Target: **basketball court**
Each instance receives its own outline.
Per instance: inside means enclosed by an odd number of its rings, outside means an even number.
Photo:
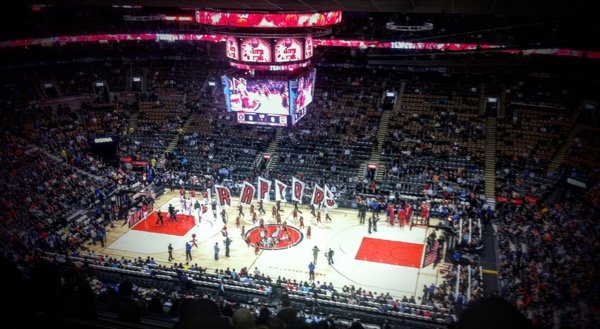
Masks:
[[[244,266],[252,273],[255,268],[275,280],[278,276],[304,281],[308,279],[308,264],[313,261],[313,250],[315,246],[320,250],[317,259],[315,273],[316,281],[332,283],[337,289],[349,284],[379,293],[388,293],[398,298],[422,295],[422,286],[441,283],[441,278],[433,267],[421,268],[428,229],[421,227],[393,226],[382,216],[377,226],[378,232],[368,233],[368,224],[359,224],[356,209],[334,209],[330,211],[332,222],[317,223],[307,205],[300,205],[305,226],[302,230],[292,218],[292,204],[282,203],[281,219],[289,226],[287,239],[261,249],[256,253],[253,243],[247,244],[235,222],[237,214],[237,200],[233,200],[232,207],[225,209],[228,215],[227,226],[228,235],[232,242],[230,246],[230,257],[226,257],[222,231],[224,224],[219,214],[215,219],[210,208],[198,220],[198,212],[183,213],[178,193],[170,192],[160,197],[155,204],[154,211],[131,228],[119,225],[107,232],[106,248],[90,245],[96,252],[115,257],[152,257],[159,263],[169,265],[167,249],[170,242],[174,248],[174,263],[185,263],[185,244],[195,236],[198,244],[192,251],[193,260],[189,264],[196,264],[209,270],[232,268],[238,271]],[[254,241],[259,233],[258,223],[253,224],[250,218],[249,209],[245,208],[241,223],[250,242]],[[268,214],[262,216],[268,233],[273,234],[277,227],[270,211],[275,202],[265,202],[264,207]],[[176,223],[169,220],[167,211],[170,203],[178,210]],[[329,265],[325,253],[331,248],[334,252],[334,264]],[[214,242],[218,242],[221,250],[218,261],[214,259]],[[163,211],[163,225],[157,222],[157,211]],[[311,237],[307,236],[307,226],[312,228]]]

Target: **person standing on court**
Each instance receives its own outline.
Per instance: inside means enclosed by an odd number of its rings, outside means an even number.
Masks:
[[[198,199],[196,199],[194,205],[194,209],[199,219],[201,216],[201,204],[200,204]]]
[[[190,242],[186,242],[185,248],[186,250],[186,260],[192,261],[192,253],[191,255],[192,245],[191,246]]]
[[[320,250],[316,245],[315,245],[312,250],[313,252],[313,258],[314,260],[313,262],[316,266],[317,262],[318,254]]]
[[[165,225],[164,224],[163,219],[162,212],[158,211],[157,214],[157,222],[156,220],[155,225],[158,225],[160,223],[161,226]]]
[[[219,253],[220,249],[218,245],[218,242],[215,242],[214,249],[214,258],[215,260],[219,260]]]
[[[334,263],[333,258],[334,252],[330,247],[326,254],[327,255],[328,263],[329,265],[333,265]]]
[[[372,226],[373,231],[376,232],[377,232],[377,222],[379,221],[379,217],[377,213],[376,216],[373,217]]]
[[[225,255],[226,257],[230,257],[230,245],[232,241],[228,236],[226,236],[224,241],[225,249]]]
[[[174,259],[173,256],[173,247],[171,243],[169,243],[168,248],[168,261],[170,261]]]
[[[313,280],[314,282],[315,278],[315,274],[314,269],[315,271],[315,265],[311,262],[308,267],[309,269],[309,280]]]
[[[169,204],[168,210],[169,216],[170,223],[171,222],[177,222],[175,209],[172,204]]]

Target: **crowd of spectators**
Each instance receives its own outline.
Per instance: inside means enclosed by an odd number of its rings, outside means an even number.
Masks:
[[[360,163],[368,160],[372,149],[378,143],[376,134],[382,111],[380,100],[387,84],[391,83],[389,79],[380,79],[376,72],[355,72],[351,74],[342,74],[340,69],[318,70],[313,104],[309,108],[308,113],[295,126],[283,133],[279,141],[277,152],[278,157],[269,174],[274,177],[283,177],[290,175],[308,177],[322,185],[325,183],[336,186],[336,191],[346,191],[346,197],[351,196],[357,182],[356,179]],[[318,108],[323,110],[315,111],[310,108]]]
[[[581,167],[585,168],[587,172],[593,173],[597,169],[596,165],[600,162],[600,140],[595,130],[583,128],[575,136],[570,147],[565,156],[565,161],[567,165],[575,167]]]
[[[598,287],[596,282],[598,257],[597,224],[591,219],[597,217],[597,208],[592,207],[581,194],[577,193],[554,204],[528,205],[517,206],[509,204],[499,205],[496,224],[500,251],[501,270],[500,275],[502,294],[515,303],[522,312],[537,325],[544,327],[574,328],[597,323]]]
[[[479,114],[479,95],[476,88],[458,84],[451,79],[447,81],[443,80],[435,82],[407,81],[400,109],[390,120],[388,133],[382,148],[381,157],[384,167],[381,189],[392,193],[397,190],[402,190],[404,194],[412,197],[453,198],[463,193],[482,193],[483,185],[483,159],[485,135],[485,124]]]

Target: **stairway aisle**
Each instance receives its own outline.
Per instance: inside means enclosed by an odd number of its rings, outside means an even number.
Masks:
[[[377,145],[372,150],[368,161],[361,163],[356,175],[357,181],[361,181],[364,179],[367,169],[368,163],[377,163],[377,170],[375,178],[376,181],[381,181],[386,170],[385,165],[380,163],[381,154],[387,135],[389,128],[389,122],[392,117],[400,112],[402,105],[402,99],[407,80],[402,80],[400,88],[398,92],[398,98],[394,107],[391,111],[383,111],[378,127],[377,136]]]
[[[185,135],[189,128],[196,118],[196,115],[193,113],[191,113],[182,127],[179,134],[175,135],[169,143],[167,147],[159,159],[157,163],[157,167],[163,169],[166,162],[166,155],[174,150],[178,143],[181,135]]]
[[[573,144],[576,135],[584,126],[580,123],[576,123],[570,130],[565,140],[551,161],[548,167],[548,172],[556,172],[559,168],[563,162],[566,154]]]
[[[269,172],[275,167],[278,162],[279,158],[276,152],[278,148],[280,139],[281,139],[283,132],[283,128],[279,127],[280,128],[277,128],[275,137],[270,143],[267,149],[267,153],[269,153],[271,157],[268,165],[266,169],[267,172]],[[258,154],[257,157],[262,157],[262,154]]]
[[[496,180],[495,176],[496,170],[496,149],[497,137],[496,133],[497,121],[496,117],[487,117],[486,121],[485,160],[485,196],[489,203],[495,204],[495,193],[496,195],[495,186]]]

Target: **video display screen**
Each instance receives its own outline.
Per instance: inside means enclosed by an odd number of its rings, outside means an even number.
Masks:
[[[306,114],[307,107],[313,100],[315,80],[316,76],[316,69],[313,69],[301,75],[297,79],[290,81],[290,100],[291,98],[290,114],[292,118],[292,124],[294,124]]]
[[[342,11],[337,11],[302,13],[263,13],[203,10],[199,10],[195,12],[195,18],[197,23],[205,25],[238,27],[263,28],[285,28],[314,27],[334,25],[340,23],[342,19]]]
[[[294,75],[285,74],[273,75],[269,73],[260,75],[250,74],[240,71],[221,77],[226,105],[228,112],[235,112],[237,123],[277,126],[287,126],[292,125],[299,121],[307,112],[308,105],[313,101],[314,88],[317,70],[313,68]]]
[[[226,56],[231,59],[238,60],[240,59],[238,41],[235,37],[227,37],[226,44]]]
[[[312,36],[309,35],[305,40],[305,59],[308,59],[312,57],[313,55],[313,40]]]
[[[274,52],[275,58],[275,62],[290,62],[302,60],[304,59],[303,39],[297,38],[285,37],[280,39],[275,42]]]
[[[272,61],[271,46],[270,40],[261,38],[247,38],[241,40],[241,56],[240,60],[246,62],[250,62],[267,63]]]
[[[289,115],[289,101],[288,80],[278,80],[256,79],[249,77],[223,76],[222,78],[228,111],[237,112],[247,112],[257,114],[272,114]]]

